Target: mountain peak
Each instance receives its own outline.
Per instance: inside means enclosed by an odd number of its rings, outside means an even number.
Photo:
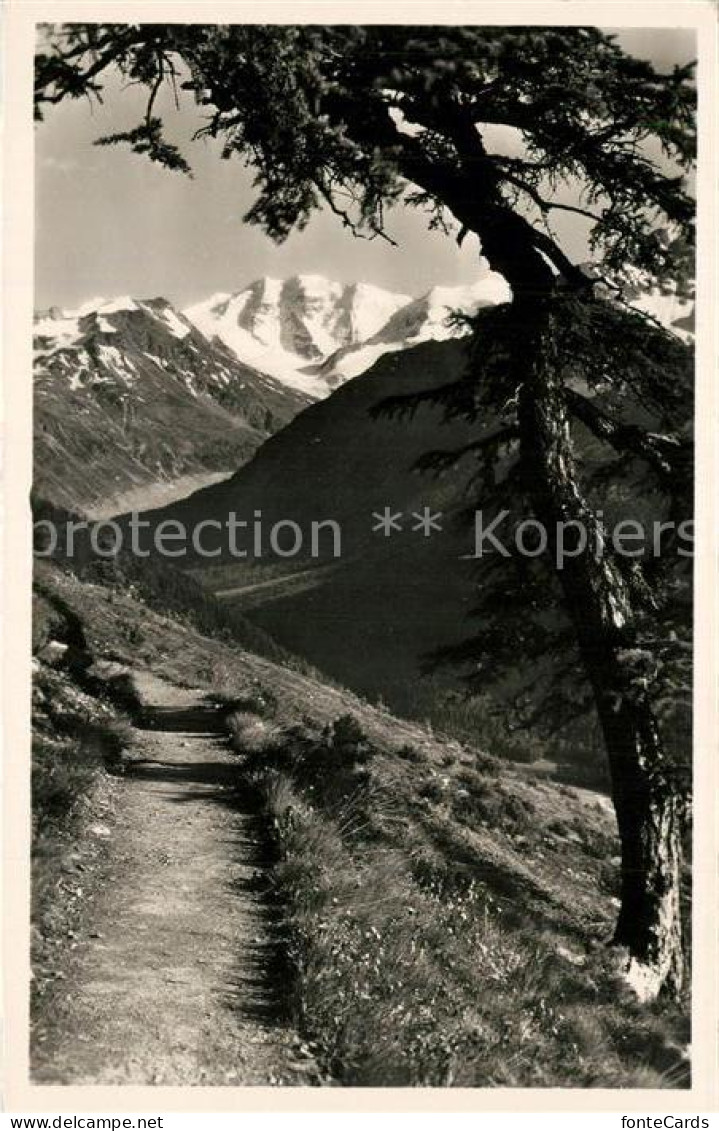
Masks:
[[[328,292],[342,289],[342,285],[319,274],[305,273],[299,273],[287,278],[284,282],[284,287],[291,289],[295,288],[304,290]]]
[[[431,338],[441,338],[453,335],[443,324],[450,309],[474,309],[489,302],[501,301],[507,294],[506,284],[484,266],[476,285],[468,288],[436,287],[420,299],[360,281],[345,284],[314,273],[296,274],[282,281],[268,276],[259,278],[235,294],[217,294],[184,310],[185,316],[209,337],[219,337],[240,359],[290,385],[318,398],[326,395],[336,386],[370,365],[381,353]]]

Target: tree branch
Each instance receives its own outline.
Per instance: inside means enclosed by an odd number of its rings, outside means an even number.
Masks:
[[[503,178],[529,196],[539,208],[542,213],[546,214],[553,210],[559,210],[577,214],[597,222],[601,221],[602,217],[588,210],[575,206],[560,203],[547,200],[540,195],[534,187],[528,184],[520,178],[505,171]]]
[[[315,183],[325,201],[332,212],[341,220],[344,227],[350,230],[353,237],[371,241],[379,237],[395,248],[399,245],[386,233],[380,225],[372,225],[372,235],[365,235],[348,213],[337,205],[330,189],[317,178]]]
[[[510,442],[519,438],[519,428],[515,425],[507,425],[498,428],[471,442],[458,448],[430,451],[419,458],[414,465],[414,469],[422,472],[428,471],[440,474],[457,463],[466,455],[471,453],[484,454],[489,452],[491,458],[493,448],[495,454],[501,444]]]
[[[571,414],[588,428],[595,437],[610,444],[619,454],[630,454],[642,458],[664,479],[673,478],[684,469],[691,447],[690,443],[675,435],[649,432],[636,425],[627,425],[617,420],[586,397],[570,388],[566,389],[567,405]]]

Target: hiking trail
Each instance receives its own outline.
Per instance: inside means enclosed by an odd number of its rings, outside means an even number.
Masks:
[[[93,826],[91,835],[106,837],[107,852],[100,880],[73,950],[69,950],[61,990],[52,997],[52,1016],[43,1017],[43,1035],[35,1048],[32,1078],[35,1084],[232,1085],[305,1084],[316,1082],[312,1058],[283,1014],[283,977],[276,910],[267,896],[266,834],[250,800],[237,789],[236,758],[224,747],[215,711],[198,691],[179,688],[144,671],[132,673],[147,717],[135,731],[132,771],[117,781],[114,826]]]

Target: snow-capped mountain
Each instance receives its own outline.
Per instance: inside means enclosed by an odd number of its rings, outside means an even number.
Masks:
[[[312,274],[284,280],[260,279],[236,294],[216,295],[179,313],[166,299],[94,299],[71,311],[50,310],[37,315],[34,336],[35,354],[37,489],[52,501],[87,507],[102,499],[151,482],[175,482],[189,474],[232,471],[250,457],[260,444],[311,402],[370,369],[381,356],[426,342],[461,337],[465,328],[450,321],[452,312],[471,312],[509,299],[507,283],[482,263],[476,283],[463,287],[436,287],[416,298],[360,283],[345,285]],[[625,299],[688,341],[693,335],[693,296],[689,290],[636,277],[621,279]]]
[[[600,282],[597,292],[612,301],[618,298],[674,334],[687,344],[691,344],[695,337],[695,288],[693,283],[679,284],[673,280],[660,281],[639,270],[630,268],[611,279],[612,287]],[[591,263],[584,263],[581,268],[589,275],[597,274],[597,268]]]
[[[624,282],[623,297],[630,305],[671,331],[687,343],[693,342],[695,334],[695,297],[693,288],[684,291],[671,281],[661,284],[648,281],[644,278],[637,278],[631,283]]]
[[[185,309],[184,316],[211,340],[219,340],[241,361],[273,376],[285,385],[318,399],[370,368],[383,354],[411,347],[425,341],[460,337],[466,330],[450,321],[452,312],[473,313],[480,308],[509,300],[509,285],[482,260],[476,283],[459,287],[435,287],[417,298],[364,284],[344,285],[316,275],[299,275],[286,280],[260,278],[236,294],[220,293]],[[659,285],[647,280],[623,280],[625,300],[683,338],[692,339],[694,298],[669,284]]]
[[[48,383],[64,376],[71,391],[102,385],[115,385],[130,389],[148,365],[161,369],[186,388],[194,396],[198,395],[196,384],[198,374],[192,364],[192,356],[209,351],[210,369],[203,369],[203,379],[208,388],[213,384],[229,385],[232,376],[229,367],[236,359],[214,347],[207,351],[207,343],[188,320],[174,310],[170,303],[163,299],[140,301],[126,296],[109,300],[95,299],[70,312],[53,308],[36,316],[33,334],[36,384],[42,390]]]
[[[210,338],[219,338],[238,358],[271,374],[286,384],[317,397],[327,394],[331,390],[325,379],[316,377],[317,368],[340,348],[364,342],[384,326],[396,311],[411,301],[410,297],[363,284],[343,285],[315,275],[303,275],[284,280],[261,278],[236,294],[218,294],[185,310],[185,316]]]
[[[309,398],[243,363],[219,341],[211,342],[163,298],[144,301],[121,297],[111,301],[93,300],[72,311],[51,310],[37,315],[34,328],[36,492],[52,502],[81,509],[104,507],[107,500],[148,484],[172,483],[186,476],[231,471],[251,456],[264,440],[309,403]]]
[[[669,226],[656,231],[657,239],[673,266],[674,277],[659,278],[636,266],[628,265],[621,270],[611,273],[608,280],[593,263],[586,263],[581,266],[587,274],[600,277],[598,292],[610,299],[619,299],[670,331],[687,344],[693,343],[695,335],[696,268],[693,250],[679,234]]]
[[[398,308],[378,331],[365,341],[341,347],[316,370],[331,388],[343,383],[370,368],[383,354],[400,350],[431,340],[439,341],[462,336],[466,331],[462,325],[453,323],[451,315],[455,313],[473,314],[482,307],[506,301],[510,296],[509,288],[502,277],[488,270],[475,284],[462,287],[436,287]]]
[[[185,317],[209,337],[218,338],[241,360],[268,373],[289,386],[319,399],[339,384],[367,369],[383,353],[408,347],[429,339],[443,339],[463,332],[446,324],[449,313],[456,309],[471,313],[481,306],[502,301],[509,295],[505,280],[483,267],[477,284],[455,288],[437,287],[417,298],[360,283],[345,285],[314,275],[299,275],[284,281],[267,278],[259,279],[237,294],[219,294],[184,310]]]

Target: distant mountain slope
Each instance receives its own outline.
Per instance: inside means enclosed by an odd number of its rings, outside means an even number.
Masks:
[[[649,285],[638,279],[634,284],[625,286],[624,294],[626,301],[633,307],[671,331],[688,344],[694,341],[695,327],[695,299],[693,291],[685,293],[670,283],[662,286],[657,284]]]
[[[143,515],[154,524],[168,518],[180,520],[188,528],[207,518],[225,524],[231,512],[248,525],[237,541],[247,558],[231,558],[224,535],[208,533],[204,543],[210,551],[223,544],[224,557],[189,558],[181,564],[234,608],[246,614],[283,645],[363,695],[380,696],[396,711],[420,714],[426,700],[456,689],[473,665],[438,671],[429,690],[420,677],[424,657],[482,631],[482,621],[472,617],[492,559],[472,560],[475,542],[467,508],[483,510],[483,498],[465,488],[476,467],[472,453],[440,478],[416,473],[413,465],[430,450],[459,448],[476,438],[476,426],[461,420],[445,422],[441,408],[425,404],[409,419],[372,418],[370,412],[383,398],[451,382],[462,370],[466,357],[465,340],[427,343],[382,357],[372,368],[300,414],[232,477],[168,507]],[[649,521],[661,513],[661,500],[649,491],[636,466],[628,466],[610,496],[602,497],[607,523],[627,518]],[[488,676],[483,686],[489,694],[510,692],[511,699],[537,679],[548,678],[554,661],[550,655],[540,673],[518,655],[516,670],[501,687]],[[304,537],[301,555],[283,558],[273,550],[268,537],[274,523],[297,523]],[[341,557],[334,559],[331,533],[318,534],[319,557],[311,557],[311,523],[334,519],[341,531]],[[589,469],[605,466],[607,454],[579,428],[578,437]],[[419,523],[425,511],[439,515],[440,530],[424,532]],[[402,526],[385,535],[377,523],[386,510]],[[255,550],[254,518],[260,515],[262,532],[261,552]]]
[[[299,574],[292,584],[266,587],[238,597],[234,602],[286,646],[363,694],[382,694],[393,706],[401,706],[409,684],[416,680],[421,653],[463,638],[467,631],[467,616],[474,601],[471,563],[457,560],[472,549],[471,531],[455,517],[468,501],[461,492],[467,468],[438,480],[414,473],[413,464],[426,451],[468,442],[473,427],[461,421],[443,425],[441,410],[423,406],[410,421],[371,419],[368,410],[385,396],[444,383],[460,372],[466,355],[463,340],[427,343],[382,357],[370,371],[348,382],[328,398],[306,409],[285,430],[268,440],[255,458],[232,477],[170,506],[142,516],[155,524],[168,517],[191,524],[207,517],[224,521],[230,510],[249,520],[260,509],[265,532],[277,521],[293,520],[306,532],[312,521],[336,519],[342,530],[342,556],[336,568],[324,570],[332,540],[322,540],[323,560],[313,561],[308,556],[282,561],[265,549],[263,556],[247,561],[208,559],[186,563],[215,591],[247,586],[281,575]],[[426,507],[443,512],[442,533],[428,537],[412,530],[411,512]],[[404,513],[404,532],[387,537],[373,530],[373,515],[387,508]]]
[[[623,302],[642,313],[677,336],[686,344],[692,344],[695,336],[695,285],[692,279],[680,281],[672,279],[659,280],[638,269],[628,268],[612,278],[609,286],[604,279],[600,285],[600,292],[608,298],[620,296]],[[593,263],[584,263],[583,268],[587,274],[602,277]],[[668,235],[665,240],[672,241]]]
[[[249,459],[266,437],[288,422],[308,402],[308,398],[242,363],[220,341],[210,342],[164,299],[141,301],[125,298],[88,304],[73,313],[53,310],[37,316],[34,331],[35,363],[35,489],[42,497],[72,508],[107,511],[112,498],[124,498],[129,491],[215,473],[228,472]]]
[[[262,442],[312,402],[370,369],[384,355],[405,351],[421,343],[461,337],[465,329],[450,319],[452,312],[469,312],[507,300],[509,293],[503,280],[480,264],[477,282],[468,287],[436,287],[416,299],[362,284],[343,285],[312,274],[281,281],[262,278],[235,295],[217,295],[179,314],[166,300],[93,300],[74,312],[49,311],[37,318],[35,330],[36,417],[36,488],[41,495],[56,502],[100,514],[132,508],[145,509],[187,492],[247,462]],[[624,300],[649,314],[687,341],[692,339],[694,298],[691,290],[636,277],[621,280]]]

